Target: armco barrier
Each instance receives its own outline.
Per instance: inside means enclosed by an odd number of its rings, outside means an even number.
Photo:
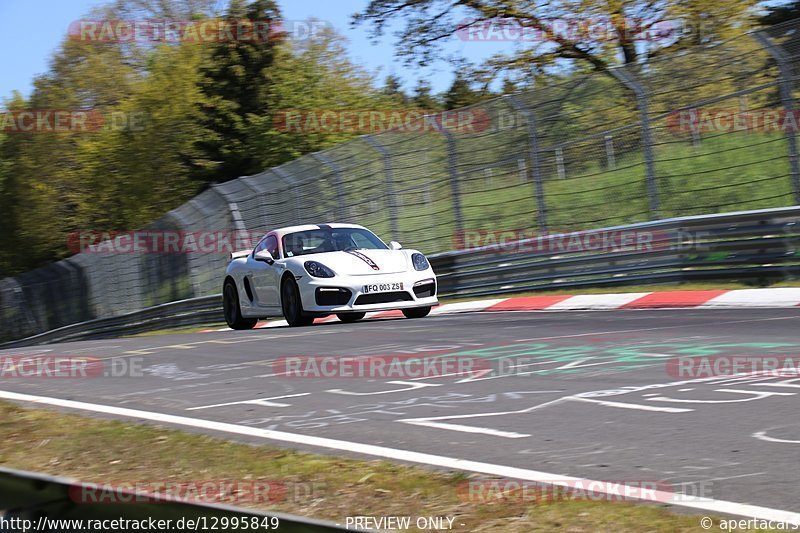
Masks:
[[[189,503],[177,501],[138,501],[134,498],[116,503],[96,503],[75,501],[74,492],[88,485],[72,480],[0,467],[0,517],[13,525],[12,519],[29,520],[36,528],[27,531],[49,531],[78,530],[67,528],[58,529],[53,527],[51,520],[112,520],[116,519],[137,520],[171,520],[174,525],[180,519],[197,521],[204,518],[207,524],[224,519],[229,523],[231,519],[246,520],[264,520],[277,519],[280,527],[271,529],[293,533],[319,533],[341,531],[345,528],[332,523],[280,513],[268,513],[222,505]],[[115,491],[115,494],[135,496],[136,492]],[[3,531],[23,532],[21,528],[4,528]],[[266,531],[265,527],[250,530]],[[37,527],[47,523],[49,527]]]
[[[435,254],[429,257],[439,280],[440,296],[482,296],[546,290],[656,283],[705,282],[742,282],[763,287],[777,281],[800,279],[800,206],[678,218],[581,232],[544,236],[539,238]],[[93,339],[174,327],[222,322],[221,296],[216,295],[164,304],[124,315],[75,324],[23,339],[0,345],[4,348],[71,340]],[[651,236],[648,249],[570,250],[570,238],[589,235],[620,234],[625,232]]]
[[[178,301],[147,308],[142,310],[108,318],[91,320],[59,328],[19,340],[1,344],[0,347],[7,348],[47,343],[107,338],[133,334],[162,329],[219,322],[223,322],[221,294],[211,296]]]
[[[677,218],[588,231],[554,235],[438,254],[429,257],[439,280],[440,294],[448,296],[481,296],[529,291],[638,284],[698,281],[740,281],[764,286],[776,281],[800,278],[800,206],[783,208]],[[620,234],[650,235],[649,249],[590,250],[569,248],[570,238],[580,239],[588,235]]]

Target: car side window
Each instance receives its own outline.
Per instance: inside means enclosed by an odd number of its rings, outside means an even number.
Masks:
[[[254,256],[261,251],[265,249],[267,249],[267,238],[264,238],[257,244],[253,250],[253,256]]]
[[[264,250],[269,251],[273,258],[278,259],[278,243],[277,238],[273,235],[269,235],[260,241],[253,250],[253,256]]]
[[[278,248],[278,238],[274,235],[269,235],[264,241],[265,245],[265,249],[268,250],[274,259],[279,259]]]

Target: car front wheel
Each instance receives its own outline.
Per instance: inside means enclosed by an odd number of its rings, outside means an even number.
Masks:
[[[431,306],[421,307],[415,308],[405,309],[401,310],[406,318],[422,318],[428,315],[431,310]]]
[[[314,317],[308,315],[303,311],[302,304],[297,283],[290,277],[286,277],[281,284],[281,302],[283,315],[289,326],[307,326],[313,323]]]

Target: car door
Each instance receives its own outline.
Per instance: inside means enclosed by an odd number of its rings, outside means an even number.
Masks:
[[[250,278],[253,284],[253,288],[258,306],[268,308],[275,308],[280,306],[278,285],[282,269],[278,262],[271,264],[261,261],[256,261],[254,258],[259,251],[266,250],[270,252],[276,261],[279,259],[278,242],[277,238],[274,234],[270,234],[263,239],[254,249],[253,253],[249,259],[249,263],[252,267]]]

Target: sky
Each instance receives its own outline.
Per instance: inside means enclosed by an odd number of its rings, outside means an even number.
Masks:
[[[102,0],[0,0],[0,19],[3,23],[3,30],[0,34],[0,73],[0,101],[8,99],[14,90],[19,90],[25,97],[31,93],[33,76],[47,72],[50,59],[61,43],[71,22],[85,18],[92,8],[107,3]],[[348,39],[351,59],[371,71],[380,70],[379,79],[394,73],[404,81],[404,89],[411,93],[418,79],[423,78],[431,83],[435,92],[445,91],[453,80],[453,67],[443,60],[426,68],[408,67],[395,57],[394,37],[390,34],[383,37],[376,46],[369,39],[368,26],[350,28],[350,16],[367,5],[368,0],[278,0],[285,21],[304,20],[313,17],[331,24]],[[460,53],[475,61],[485,58],[501,50],[510,48],[510,43],[466,42],[452,36],[446,47],[446,53]],[[220,5],[226,5],[227,1],[219,0]]]

